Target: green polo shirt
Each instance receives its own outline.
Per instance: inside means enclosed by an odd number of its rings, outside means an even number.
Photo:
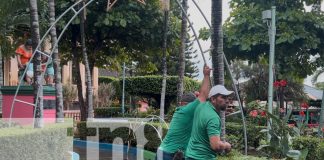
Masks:
[[[199,160],[211,160],[209,159],[215,160],[216,157],[216,153],[211,149],[210,144],[209,138],[212,136],[219,136],[221,131],[221,127],[220,118],[215,109],[213,105],[208,101],[204,103],[202,103],[198,106],[194,115],[193,126],[191,135],[186,152],[186,157],[188,157]]]
[[[174,153],[180,149],[181,150],[185,151],[187,147],[189,139],[191,134],[193,119],[194,114],[195,110],[200,103],[199,99],[196,99],[196,100],[184,106],[177,108],[172,118],[168,132],[159,148],[161,150],[170,153]]]

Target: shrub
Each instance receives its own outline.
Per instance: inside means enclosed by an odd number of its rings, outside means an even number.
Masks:
[[[2,128],[0,131],[0,159],[4,160],[25,159],[44,159],[51,160],[66,159],[66,155],[68,151],[72,151],[72,137],[67,136],[68,132],[67,127],[63,124],[55,124],[51,127],[45,126],[47,127],[39,129],[18,127],[12,128]]]
[[[135,147],[136,145],[136,140],[134,136],[133,138],[132,132],[133,131],[126,127],[120,127],[111,131],[111,129],[106,127],[102,127],[104,128],[99,128],[99,140],[100,142],[109,143],[113,143],[114,139],[118,137],[122,138],[125,145],[126,145],[128,141],[131,142],[131,146]],[[155,152],[159,146],[161,142],[156,131],[151,125],[152,125],[157,128],[160,124],[156,124],[148,123],[150,124],[145,124],[144,132],[145,134],[145,138],[149,141],[145,144],[144,149],[147,150]],[[75,137],[77,137],[83,140],[87,140],[87,136],[95,136],[96,134],[96,129],[94,128],[87,128],[87,123],[85,122],[79,122],[78,121],[77,126],[78,131]],[[163,129],[163,137],[167,134],[167,130],[164,126]],[[118,124],[118,122],[114,122],[112,123],[107,125],[112,126]],[[97,126],[98,126],[102,125],[98,122],[93,124]]]
[[[118,116],[122,111],[121,112],[121,107],[102,107],[98,108],[94,108],[94,114],[96,118],[103,118],[118,117]]]
[[[225,155],[223,155],[217,156],[217,160],[267,160],[267,158],[265,157],[260,157],[248,156],[242,155],[239,151],[235,150],[232,150],[231,152]]]
[[[62,89],[63,93],[62,92],[64,100],[64,102],[63,100],[64,106],[65,109],[69,109],[71,102],[77,98],[77,89],[76,85],[73,85],[70,83],[63,85],[63,91]]]
[[[321,160],[323,159],[324,147],[324,141],[319,138],[315,137],[305,136],[301,136],[293,139],[293,141],[292,145],[293,149],[299,150],[308,149],[308,153],[306,159],[309,160]]]
[[[145,96],[156,95],[160,95],[161,91],[162,81],[162,76],[139,76],[137,77],[129,77],[125,79],[125,90],[129,93],[133,95],[140,95]],[[178,77],[176,76],[169,76],[168,75],[167,80],[166,96],[176,96],[177,86],[177,81]],[[192,79],[186,77],[184,81],[184,90],[187,91],[193,91],[198,90],[199,86],[199,83]]]
[[[319,158],[323,158],[324,156],[324,142],[323,139],[319,145],[318,144],[317,153],[317,157]]]
[[[99,84],[104,84],[102,83],[108,84],[114,81],[117,81],[118,79],[118,78],[107,76],[99,76],[98,80]]]
[[[100,107],[109,107],[111,105],[113,96],[114,96],[116,91],[115,90],[115,89],[111,83],[107,84],[105,83],[101,83],[99,86],[98,91],[98,95],[96,101],[97,106]]]
[[[5,128],[9,128],[9,122],[4,121],[0,120],[0,129]],[[14,122],[12,122],[11,125],[11,127],[22,127],[20,125]]]
[[[230,141],[232,138],[232,141],[237,141],[238,144],[235,144],[232,146],[237,147],[239,147],[235,149],[243,149],[244,147],[244,138],[243,125],[241,124],[228,122],[227,124],[226,122],[226,131],[228,136],[236,136],[235,138],[233,137],[229,137]],[[257,126],[249,124],[247,124],[247,130],[248,142],[248,146],[251,146],[257,148],[259,145],[261,140],[266,139],[266,135],[267,134],[259,132],[267,127],[262,126]]]

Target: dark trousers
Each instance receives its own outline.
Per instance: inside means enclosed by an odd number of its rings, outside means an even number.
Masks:
[[[172,160],[177,159],[175,156],[177,152],[176,153],[172,153],[166,152],[162,150],[160,150],[158,149],[157,151],[155,160]],[[182,157],[181,160],[184,160],[184,157]]]

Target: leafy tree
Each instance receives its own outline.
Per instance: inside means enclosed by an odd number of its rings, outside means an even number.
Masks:
[[[86,45],[91,54],[89,54],[90,70],[92,70],[93,66],[108,68],[106,67],[116,67],[112,69],[120,69],[120,65],[119,62],[125,62],[130,65],[133,62],[135,66],[152,68],[152,62],[148,61],[146,57],[148,55],[152,56],[156,54],[160,48],[162,36],[162,14],[159,10],[159,1],[155,0],[153,1],[149,1],[144,5],[132,0],[119,0],[110,11],[106,12],[106,5],[107,1],[102,0],[95,3],[93,3],[87,7],[87,20],[85,30],[88,35],[86,39]],[[67,53],[71,51],[69,45],[70,36],[65,36],[63,40],[66,46],[62,46],[63,51]],[[70,2],[61,1],[62,8],[58,8],[62,13],[70,4]],[[79,18],[74,22],[79,24]],[[67,58],[72,59],[69,55]],[[150,62],[148,63],[141,63],[143,62]]]
[[[193,48],[194,42],[192,37],[190,37],[186,40],[186,44],[185,61],[185,76],[187,77],[194,78],[198,76],[198,73],[199,71],[196,64],[200,63],[198,62],[200,61],[194,61],[192,60],[196,60],[198,56],[197,50],[194,50]]]
[[[231,63],[232,68],[231,69],[233,73],[236,80],[241,79],[247,79],[247,81],[240,84],[240,87],[243,92],[241,92],[241,96],[243,96],[247,103],[256,100],[260,100],[265,101],[267,100],[268,72],[268,63],[266,58],[262,57],[257,63],[247,64],[241,63],[241,61],[235,61]],[[304,94],[302,82],[304,80],[299,78],[288,77],[286,80],[287,84],[283,91],[284,100],[288,100],[299,101],[305,99],[306,95]],[[276,95],[274,99],[278,100]]]
[[[1,54],[4,58],[8,58],[9,57],[14,53],[15,47],[22,43],[24,43],[23,37],[24,33],[28,31],[28,27],[26,27],[30,25],[30,16],[28,12],[27,13],[28,7],[28,3],[25,1],[14,0],[10,0],[5,3],[1,3],[0,6],[0,38]]]
[[[87,7],[87,20],[85,29],[87,34],[86,43],[91,54],[89,54],[90,70],[95,66],[120,71],[122,66],[120,62],[125,62],[127,67],[132,69],[132,75],[161,74],[162,69],[161,62],[162,52],[161,48],[163,31],[163,14],[160,10],[160,5],[158,0],[148,1],[143,5],[133,0],[119,0],[110,11],[105,12],[107,1],[100,0]],[[181,22],[180,10],[176,5],[174,1],[171,1],[171,7],[168,36],[169,37],[167,42],[168,46],[167,51],[168,69],[178,64],[177,59],[179,51],[180,41],[179,32],[180,34]],[[70,42],[71,36],[66,34],[63,38],[60,47],[62,52],[67,53],[71,52]],[[60,0],[57,0],[57,7],[58,13],[62,13],[72,3]],[[65,62],[73,57],[69,54],[62,56],[62,61]],[[178,72],[170,70],[169,74],[176,75]],[[62,28],[64,23],[58,24],[58,31]],[[78,18],[74,23],[80,23]],[[70,28],[67,32],[71,32]]]
[[[315,2],[310,0],[295,1],[283,0],[275,2],[276,10],[277,23],[276,46],[276,53],[275,59],[277,71],[279,78],[291,76],[295,76],[303,78],[310,74],[318,67],[322,65],[323,55],[324,38],[323,34],[324,18],[323,14],[318,14],[313,11],[307,13],[304,7],[304,1],[309,5]],[[224,50],[230,59],[238,58],[243,59],[247,59],[251,61],[257,62],[259,55],[263,55],[267,56],[269,51],[268,30],[267,25],[262,22],[261,16],[261,12],[270,8],[272,2],[264,0],[249,0],[245,1],[237,0],[233,0],[229,3],[232,10],[231,17],[229,17],[224,25],[224,40],[226,45]],[[320,57],[310,61],[311,57],[316,55]],[[301,65],[304,70],[299,70]]]

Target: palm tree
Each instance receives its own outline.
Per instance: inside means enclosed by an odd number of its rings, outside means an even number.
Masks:
[[[319,132],[318,132],[320,136],[323,136],[323,132],[322,130],[324,127],[324,89],[323,92],[321,106],[320,116],[319,127]],[[319,69],[321,70],[316,71],[312,79],[312,82],[314,85],[317,81],[319,76],[323,73],[324,73],[324,68]]]
[[[223,42],[222,21],[222,0],[212,0],[211,19],[211,25],[212,23],[211,32],[211,42],[212,48],[211,53],[212,57],[213,75],[213,81],[215,85],[219,84],[224,85],[224,73],[223,46]],[[222,126],[221,131],[221,139],[224,140],[226,132],[225,131],[225,112],[221,112],[221,116],[220,114]]]
[[[64,122],[63,103],[63,96],[61,78],[61,71],[59,55],[58,51],[58,47],[57,45],[55,46],[55,43],[57,43],[57,39],[56,28],[54,25],[50,32],[51,38],[52,47],[54,47],[55,48],[51,48],[54,50],[53,53],[54,70],[55,74],[54,73],[55,79],[56,99],[56,122],[59,123]],[[50,22],[50,26],[52,26],[54,24],[55,20],[55,0],[48,0],[49,10]]]
[[[163,39],[162,50],[163,54],[162,61],[163,74],[162,87],[161,93],[160,110],[160,117],[162,120],[164,119],[164,115],[165,109],[164,110],[165,100],[166,86],[167,68],[166,60],[167,44],[167,38],[168,26],[169,10],[168,5],[169,7],[169,0],[163,0],[163,4],[164,18],[164,25],[163,30],[164,28]]]
[[[34,127],[37,128],[42,128],[44,124],[42,119],[43,117],[43,89],[41,73],[41,66],[40,64],[41,60],[41,56],[39,52],[36,52],[34,58],[33,62],[34,76],[34,98],[35,104],[37,103],[35,112],[35,120]],[[39,27],[38,12],[37,4],[37,0],[29,0],[30,10],[30,17],[31,29],[33,45],[34,52],[36,48],[40,41]],[[37,94],[38,92],[38,96],[37,98]]]
[[[182,1],[182,5],[183,7],[185,12],[182,12],[182,16],[181,31],[181,46],[179,54],[179,72],[178,76],[179,76],[177,87],[177,104],[179,104],[179,102],[182,96],[183,92],[184,89],[183,84],[185,69],[185,52],[187,36],[187,21],[186,17],[188,6],[188,0],[184,0]]]
[[[87,112],[87,117],[89,118],[93,118],[93,93],[91,77],[87,53],[86,49],[85,38],[85,30],[84,28],[86,16],[86,9],[85,7],[81,13],[80,18],[81,19],[80,24],[81,39],[82,47],[82,52],[84,61],[86,78],[86,88],[87,86],[86,93],[87,97],[86,99],[88,111]],[[85,4],[85,0],[83,0],[83,7]]]
[[[211,31],[211,43],[212,47],[211,52],[212,57],[213,73],[213,80],[215,85],[219,84],[224,85],[224,69],[223,48],[223,40],[222,19],[222,0],[212,0],[211,19],[212,28]],[[225,112],[222,111],[220,114],[222,127],[221,130],[221,139],[225,141],[225,133],[226,135],[225,128]]]

